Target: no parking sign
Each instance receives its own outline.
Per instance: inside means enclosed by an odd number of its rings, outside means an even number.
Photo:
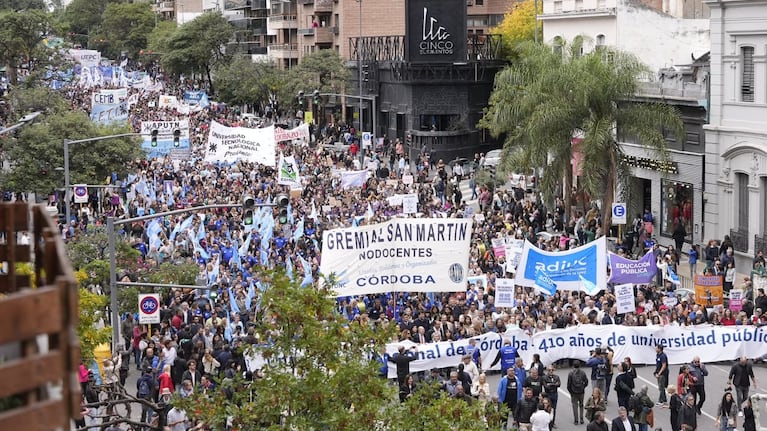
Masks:
[[[78,203],[82,204],[84,203],[88,203],[88,194],[87,185],[74,185],[73,188],[74,199],[74,203]]]
[[[139,321],[140,324],[156,324],[160,323],[160,302],[158,294],[139,294],[138,299]]]

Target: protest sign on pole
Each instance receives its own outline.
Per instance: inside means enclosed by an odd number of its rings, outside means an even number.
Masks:
[[[744,295],[744,291],[741,289],[731,289],[729,297],[729,309],[736,313],[740,312],[742,309],[742,304]]]
[[[694,279],[695,295],[695,303],[705,307],[712,307],[715,305],[723,305],[723,280],[721,275],[703,276],[705,275],[696,275]]]
[[[585,245],[567,251],[549,252],[540,249],[526,240],[515,277],[515,282],[519,285],[529,287],[535,286],[538,269],[542,270],[560,290],[581,290],[588,291],[587,283],[596,286],[605,286],[607,281],[606,272],[606,238],[603,236]]]
[[[633,284],[629,283],[615,286],[615,291],[617,310],[618,314],[632,313],[636,311],[636,307],[634,293]]]
[[[516,301],[514,297],[514,290],[515,288],[513,279],[505,278],[497,278],[495,282],[496,293],[494,305],[497,307],[512,307],[516,306]]]
[[[402,196],[402,200],[403,212],[405,214],[414,214],[418,212],[418,194],[407,194]]]

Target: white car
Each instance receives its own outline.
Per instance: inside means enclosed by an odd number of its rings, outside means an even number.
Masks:
[[[502,151],[501,149],[495,149],[497,150],[492,150],[488,152],[485,156],[484,165],[485,168],[496,168],[500,164]]]

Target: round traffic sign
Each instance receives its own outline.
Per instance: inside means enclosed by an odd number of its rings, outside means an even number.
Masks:
[[[156,312],[159,308],[159,304],[156,298],[152,296],[149,296],[142,298],[139,305],[142,312],[146,314],[152,314]]]
[[[83,197],[87,195],[87,187],[83,186],[75,186],[74,189],[74,195],[77,197]]]
[[[613,216],[618,217],[623,217],[625,214],[626,208],[622,205],[617,205],[613,207]]]

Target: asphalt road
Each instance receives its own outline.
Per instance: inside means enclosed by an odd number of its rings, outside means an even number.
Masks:
[[[731,365],[727,363],[706,364],[709,374],[705,379],[706,399],[702,409],[702,414],[698,418],[698,431],[717,430],[715,423],[716,411],[726,386]],[[559,395],[556,424],[559,430],[584,430],[587,424],[574,426],[570,400],[570,396],[566,389],[566,384],[569,367],[555,370],[562,382],[562,386],[559,391]],[[654,366],[646,366],[638,365],[635,385],[637,389],[644,385],[648,386],[648,395],[657,403],[659,396],[657,382],[653,375]],[[756,364],[753,368],[758,388],[752,386],[749,394],[760,393],[767,394],[767,367]],[[655,406],[654,411],[655,424],[652,429],[671,430],[669,410]],[[615,391],[611,388],[607,400],[608,401],[606,415],[610,420],[618,416],[618,406]],[[502,376],[496,372],[488,377],[491,389],[495,391],[499,381]],[[676,386],[676,378],[680,365],[670,365],[670,374],[669,379]],[[590,377],[590,368],[583,369]],[[762,426],[767,426],[767,419],[763,419]],[[585,393],[590,394],[591,390],[591,385]],[[738,423],[739,428],[742,429],[742,424]]]

